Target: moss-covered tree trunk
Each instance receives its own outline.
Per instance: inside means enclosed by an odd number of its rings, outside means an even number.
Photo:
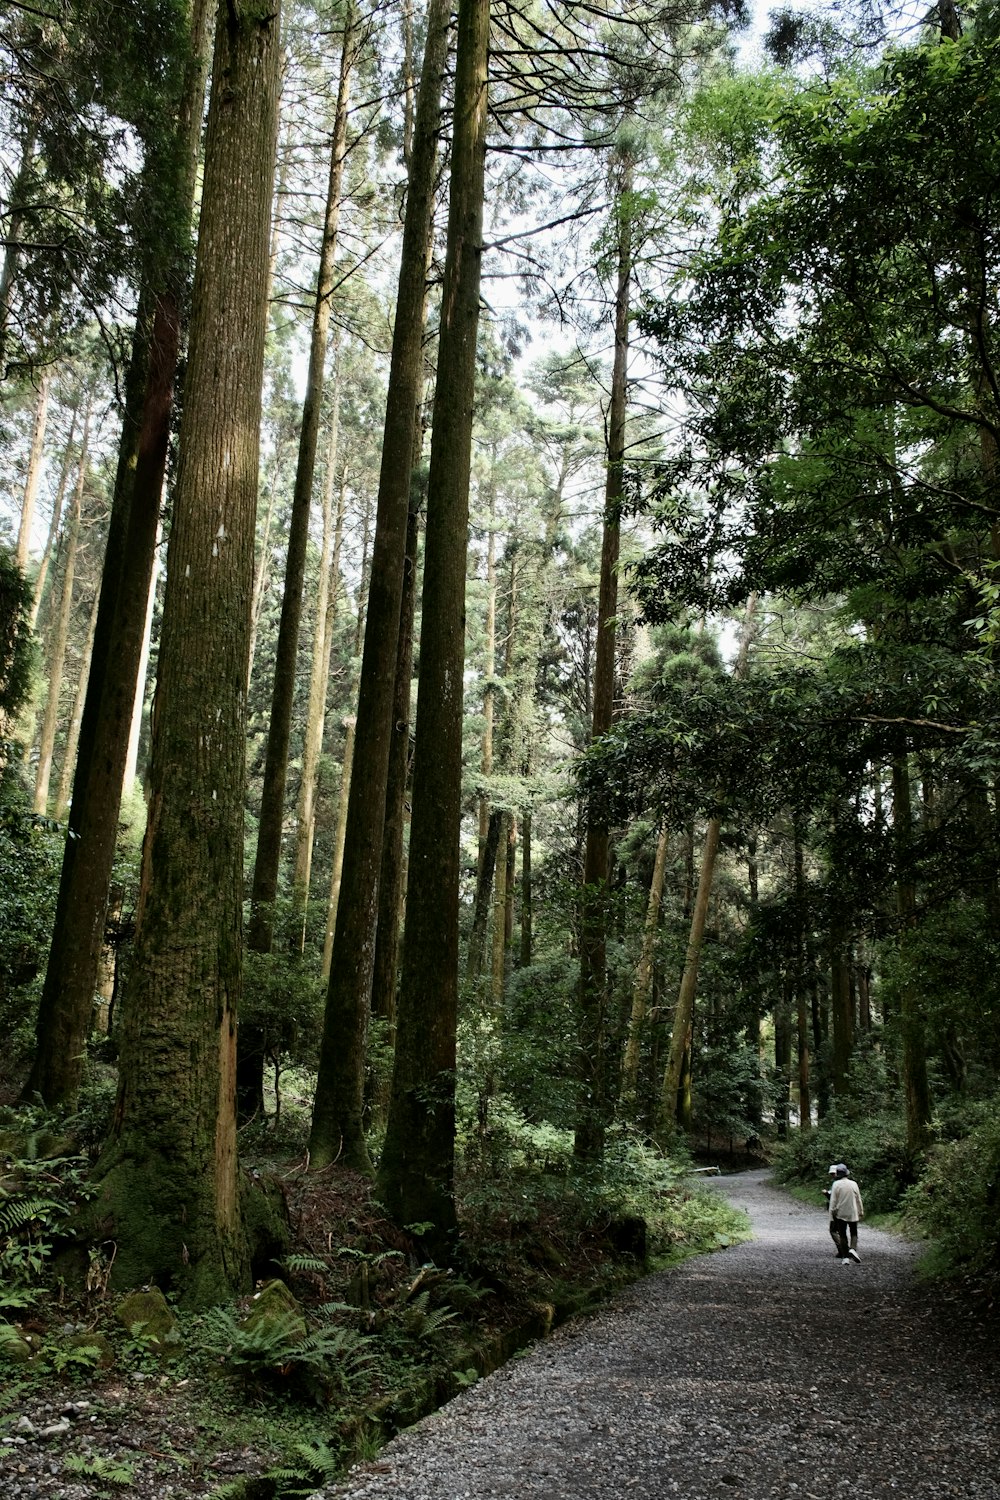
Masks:
[[[181,93],[168,110],[177,127],[146,160],[148,190],[159,199],[171,234],[148,250],[145,285],[140,297],[125,395],[125,407],[104,563],[91,670],[84,707],[53,933],[37,1020],[35,1057],[23,1094],[53,1104],[70,1102],[78,1090],[100,965],[122,790],[169,441],[174,383],[180,348],[180,307],[189,259],[189,233],[205,84],[208,0],[193,0],[187,19],[187,63],[181,74]]]
[[[151,753],[149,819],[143,854],[135,945],[123,1027],[120,1081],[111,1135],[99,1164],[101,1187],[95,1210],[118,1245],[114,1276],[125,1285],[148,1281],[180,1285],[190,1303],[205,1303],[249,1282],[248,1251],[240,1204],[235,1115],[236,1025],[241,987],[246,701],[271,198],[273,188],[281,24],[275,5],[246,5],[237,12],[223,0],[218,16],[177,487],[169,549]]]
[[[387,1133],[378,1176],[379,1195],[397,1224],[423,1221],[432,1225],[426,1244],[436,1259],[448,1257],[456,1227],[454,1192],[455,1098],[465,602],[470,469],[480,291],[488,83],[489,0],[461,0],[459,7],[448,231],[428,488],[422,624],[406,921],[395,1060]]]
[[[336,1159],[365,1171],[370,1169],[363,1125],[364,1058],[372,983],[398,641],[417,407],[423,381],[423,336],[428,248],[431,232],[441,100],[451,8],[442,0],[433,0],[427,16],[427,40],[422,68],[401,257],[357,716],[355,760],[359,773],[350,783],[341,889],[342,905],[334,937],[310,1141],[311,1162],[318,1168]],[[479,240],[475,247],[478,286]]]

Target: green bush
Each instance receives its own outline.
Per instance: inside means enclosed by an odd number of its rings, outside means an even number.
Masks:
[[[833,1162],[845,1161],[861,1188],[867,1214],[897,1211],[907,1189],[917,1180],[920,1164],[907,1147],[904,1120],[893,1113],[874,1114],[864,1119],[847,1118],[835,1108],[812,1131],[795,1131],[780,1150],[775,1163],[775,1172],[779,1182],[815,1182],[818,1196],[829,1182],[828,1169]]]
[[[919,1182],[907,1192],[904,1203],[905,1220],[914,1229],[935,1239],[934,1268],[946,1275],[963,1272],[992,1279],[1000,1276],[1000,1097],[996,1097],[991,1110],[963,1138],[940,1143],[930,1151],[926,1169]]]

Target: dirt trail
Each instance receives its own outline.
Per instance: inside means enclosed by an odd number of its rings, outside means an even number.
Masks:
[[[347,1500],[482,1500],[494,1497],[543,1497],[548,1500],[641,1496],[649,1500],[742,1496],[754,1500],[872,1500],[903,1495],[909,1500],[1000,1500],[1000,1369],[987,1343],[955,1306],[915,1284],[913,1247],[862,1224],[859,1266],[836,1260],[821,1207],[803,1206],[770,1185],[766,1171],[712,1182],[753,1219],[754,1240],[637,1282],[598,1315],[567,1327],[389,1444],[376,1460],[322,1495]]]

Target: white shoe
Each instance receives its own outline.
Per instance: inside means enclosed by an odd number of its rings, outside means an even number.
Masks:
[[[848,1257],[855,1262],[860,1264],[861,1259],[856,1249],[852,1248],[848,1251]]]

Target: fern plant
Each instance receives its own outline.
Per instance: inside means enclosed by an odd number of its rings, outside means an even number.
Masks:
[[[229,1310],[219,1307],[207,1313],[202,1324],[202,1341],[206,1351],[221,1359],[231,1372],[250,1383],[260,1385],[281,1384],[298,1386],[316,1401],[327,1401],[335,1391],[346,1391],[372,1357],[361,1336],[353,1330],[331,1324],[305,1333],[300,1318],[290,1313],[249,1326],[240,1323]]]
[[[135,1478],[134,1469],[128,1464],[120,1460],[108,1459],[98,1455],[76,1454],[67,1456],[63,1462],[64,1470],[69,1473],[94,1480],[99,1484],[125,1489],[132,1488]]]

